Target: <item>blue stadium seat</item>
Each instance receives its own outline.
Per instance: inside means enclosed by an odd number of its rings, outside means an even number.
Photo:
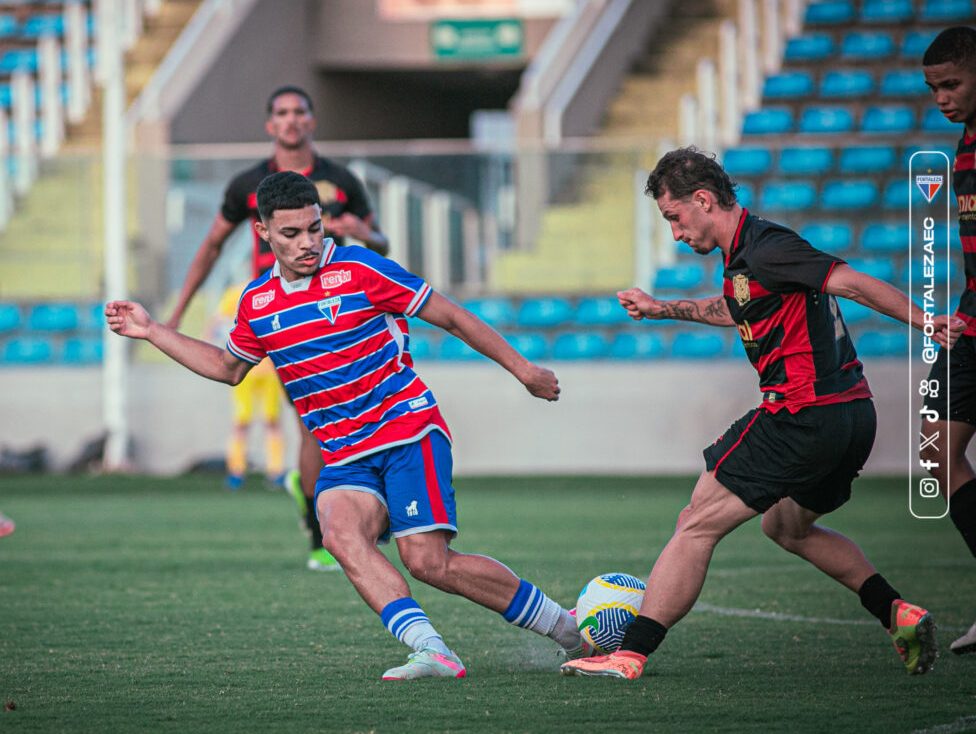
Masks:
[[[438,351],[437,347],[438,341],[434,332],[426,332],[418,333],[413,329],[407,338],[407,348],[413,358],[427,360],[436,358]]]
[[[829,172],[833,165],[833,153],[831,149],[822,147],[790,147],[783,149],[780,153],[778,169],[781,173],[789,175],[821,175]]]
[[[817,197],[816,185],[808,181],[771,181],[763,188],[760,207],[763,211],[784,210],[799,210],[810,209],[815,204]]]
[[[793,37],[787,40],[784,52],[784,59],[788,61],[797,62],[818,61],[826,59],[835,52],[835,43],[829,34],[816,33]]]
[[[849,181],[830,181],[825,183],[821,198],[821,204],[826,209],[841,209],[846,210],[861,209],[873,206],[878,200],[878,189],[876,184],[869,180],[851,180]]]
[[[800,133],[819,134],[829,134],[849,132],[854,129],[854,120],[852,112],[846,107],[809,107],[803,111],[800,121],[799,128]]]
[[[0,15],[0,38],[8,38],[16,36],[19,31],[19,26],[16,16],[5,13]]]
[[[573,308],[567,299],[555,297],[527,298],[519,309],[517,319],[518,324],[523,327],[534,328],[556,326],[570,322],[573,317]]]
[[[901,54],[904,58],[917,59],[921,59],[925,51],[938,33],[938,30],[928,31],[914,31],[907,31],[903,39],[901,47]]]
[[[891,97],[904,96],[924,96],[930,94],[923,73],[916,69],[900,69],[886,72],[883,76],[880,87],[881,96]]]
[[[730,176],[749,175],[763,175],[770,169],[772,161],[772,153],[766,148],[755,148],[739,147],[726,150],[723,157],[723,167]]]
[[[4,344],[2,352],[2,362],[10,364],[43,364],[52,362],[54,354],[53,346],[48,339],[41,337],[23,337],[11,339]]]
[[[891,24],[906,22],[914,18],[914,8],[911,0],[864,0],[861,15],[861,20],[868,23]]]
[[[792,112],[786,108],[764,108],[746,114],[743,123],[743,135],[760,135],[779,134],[793,131],[793,119]]]
[[[682,359],[709,359],[724,356],[728,350],[726,343],[722,336],[714,333],[681,332],[676,335],[671,346],[671,357]]]
[[[10,74],[18,70],[23,70],[31,72],[37,72],[38,68],[38,55],[36,49],[11,49],[4,52],[0,59],[0,74]]]
[[[103,342],[100,338],[88,337],[75,337],[66,340],[61,355],[61,361],[68,364],[94,364],[102,361],[103,355]],[[415,342],[411,338],[411,354],[415,357],[423,356],[417,353]]]
[[[895,43],[890,33],[883,32],[851,32],[846,34],[841,43],[840,56],[846,60],[877,60],[886,58],[894,53]]]
[[[912,164],[916,167],[928,165],[934,162],[944,164],[940,156],[934,156],[924,155],[917,157],[913,163],[911,159],[913,154],[925,151],[943,152],[948,160],[951,169],[954,158],[956,148],[954,144],[938,143],[929,143],[925,144],[908,146],[904,151],[901,162],[901,167],[907,171]]]
[[[849,266],[857,270],[880,280],[888,282],[893,282],[895,278],[895,267],[893,263],[890,259],[882,258],[848,258],[847,262]]]
[[[874,78],[870,72],[862,70],[830,70],[825,73],[820,84],[820,96],[827,98],[846,98],[864,96],[872,93],[875,85]]]
[[[906,106],[870,106],[865,110],[861,125],[861,130],[866,133],[902,134],[913,131],[916,125],[915,111],[910,107]]]
[[[639,332],[623,332],[616,335],[609,348],[608,356],[614,359],[654,359],[664,357],[666,352],[664,341],[658,333]]]
[[[886,172],[893,168],[896,162],[896,152],[894,146],[857,146],[843,149],[839,160],[838,169],[841,173],[854,174],[869,174]]]
[[[464,342],[457,338],[451,335],[447,335],[441,342],[440,356],[442,360],[453,361],[465,361],[483,359],[487,359]]]
[[[596,332],[562,333],[554,341],[552,353],[553,358],[559,360],[583,360],[604,358],[608,355],[610,344],[606,337]]]
[[[616,298],[609,297],[589,297],[581,299],[577,306],[575,314],[575,322],[582,326],[610,326],[632,322],[625,310]]]
[[[663,290],[671,290],[692,292],[702,288],[706,282],[704,267],[701,263],[677,263],[673,265],[659,268],[655,274],[653,288],[655,292]]]
[[[957,136],[962,134],[963,127],[961,123],[954,123],[946,119],[944,115],[935,108],[930,108],[925,111],[921,127],[923,131],[927,132],[940,133],[944,132]]]
[[[61,304],[51,303],[49,304],[37,304],[29,312],[26,325],[29,330],[47,332],[65,332],[77,330],[82,320],[79,316],[78,307],[72,304]]]
[[[44,14],[29,17],[25,20],[21,30],[21,35],[26,38],[34,40],[44,35],[63,36],[65,31],[64,19],[61,14]]]
[[[840,310],[846,324],[850,324],[861,323],[877,316],[877,312],[869,307],[854,301],[846,299],[838,299]]]
[[[465,301],[462,305],[485,322],[495,327],[504,327],[513,324],[516,320],[516,309],[508,299],[499,297],[497,298],[484,298]]]
[[[823,0],[809,4],[805,10],[804,23],[808,25],[833,25],[847,22],[853,20],[855,16],[855,10],[852,3],[848,0]]]
[[[924,22],[943,23],[955,21],[972,21],[974,13],[973,0],[924,0],[919,18]]]
[[[549,357],[549,344],[547,339],[543,334],[535,332],[518,332],[507,335],[506,339],[510,345],[518,351],[527,359],[531,361],[535,361],[545,359]]]
[[[814,80],[810,73],[802,71],[793,71],[770,75],[764,80],[762,95],[765,99],[779,99],[800,97],[812,94],[814,90]]]
[[[912,186],[907,179],[899,178],[889,182],[886,186],[882,198],[882,204],[885,209],[907,209],[909,205],[909,198],[911,195],[913,203],[919,203],[924,201],[923,195],[917,186]]]
[[[849,249],[853,241],[852,229],[849,223],[837,221],[838,222],[818,222],[805,225],[799,231],[800,235],[816,248],[832,254],[839,254]]]
[[[909,243],[909,229],[907,223],[876,222],[868,225],[864,228],[860,240],[860,248],[866,252],[881,252],[890,253],[907,252]]]
[[[876,331],[868,331],[859,335],[854,344],[859,357],[894,357],[903,358],[907,356],[908,344],[908,335],[905,329]]]
[[[19,307],[15,304],[9,303],[0,303],[0,333],[4,333],[14,331],[20,327],[22,321]]]
[[[85,330],[97,332],[101,332],[105,325],[104,304],[99,302],[82,309],[82,320],[80,327]],[[415,319],[413,324],[426,323],[421,319]]]
[[[747,183],[737,182],[735,193],[738,201],[742,207],[748,208],[752,206],[755,199],[755,192],[753,186]]]

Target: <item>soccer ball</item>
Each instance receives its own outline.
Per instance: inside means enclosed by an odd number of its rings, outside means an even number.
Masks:
[[[621,573],[607,573],[596,577],[586,584],[580,593],[576,606],[577,625],[584,640],[600,654],[608,654],[617,650],[620,646],[627,628],[637,616],[645,590],[645,583],[632,575]]]

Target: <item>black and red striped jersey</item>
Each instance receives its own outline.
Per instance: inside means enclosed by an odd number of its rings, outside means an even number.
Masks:
[[[790,229],[755,216],[744,208],[725,263],[723,294],[750,361],[759,373],[764,408],[774,412],[785,408],[792,412],[808,406],[845,402],[872,396],[835,297],[822,291],[834,266],[843,260],[818,250]]]
[[[976,155],[976,135],[969,137],[964,134],[958,144],[954,162],[952,179],[953,191],[957,201],[960,238],[964,255],[966,282],[966,288],[960,299],[957,315],[968,323],[964,334],[968,336],[976,335],[976,165],[973,160]]]
[[[229,222],[235,225],[250,218],[253,237],[252,264],[252,277],[256,278],[275,264],[275,258],[268,244],[257,235],[254,225],[258,220],[256,190],[260,182],[267,176],[279,170],[273,158],[269,158],[236,175],[227,186],[220,214]],[[357,177],[348,168],[316,155],[312,168],[300,172],[314,182],[318,190],[323,214],[333,217],[349,212],[361,218],[368,216],[372,211],[365,189]],[[342,237],[334,237],[338,246],[343,244]]]

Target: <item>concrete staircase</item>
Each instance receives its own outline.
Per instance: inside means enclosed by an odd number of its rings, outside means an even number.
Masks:
[[[722,21],[735,15],[736,0],[681,0],[663,29],[653,37],[644,56],[639,60],[607,110],[602,129],[594,138],[596,149],[616,149],[620,153],[586,153],[572,178],[581,182],[577,194],[547,208],[534,249],[511,251],[498,255],[493,272],[493,287],[501,292],[516,293],[562,292],[610,292],[633,285],[635,200],[642,187],[634,180],[638,171],[648,171],[656,161],[659,140],[677,140],[679,97],[695,90],[695,66],[700,57],[718,57],[718,30]]]
[[[98,300],[102,284],[102,244],[103,240],[101,158],[101,96],[97,87],[88,115],[82,123],[70,127],[65,145],[54,159],[41,162],[39,178],[25,197],[17,203],[16,211],[0,239],[0,299],[29,301],[44,300]],[[126,86],[128,103],[138,95],[202,0],[163,0],[159,15],[146,20],[142,36],[126,57]],[[130,186],[129,212],[135,211],[135,186]],[[130,217],[130,239],[138,236],[134,217]]]

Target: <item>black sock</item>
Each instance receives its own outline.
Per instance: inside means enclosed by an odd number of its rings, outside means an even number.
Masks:
[[[646,656],[654,652],[663,640],[667,632],[667,628],[651,618],[644,616],[638,615],[626,631],[620,649],[622,651],[630,651]]]
[[[972,554],[976,557],[976,478],[960,486],[951,496],[949,501],[950,509],[950,517],[964,539]]]
[[[891,625],[891,606],[894,601],[901,598],[900,594],[892,587],[882,575],[876,573],[864,582],[858,592],[862,606],[878,619],[887,630]]]
[[[311,549],[314,551],[323,547],[323,539],[320,526],[317,519],[314,506],[310,500],[307,503],[306,523],[310,531],[311,537]]]

